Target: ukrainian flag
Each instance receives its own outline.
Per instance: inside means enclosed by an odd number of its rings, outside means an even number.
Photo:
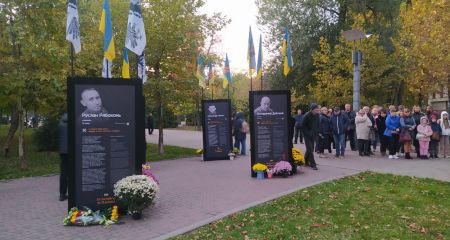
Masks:
[[[228,84],[232,84],[232,80],[231,75],[229,63],[228,57],[226,54],[225,64],[224,68],[222,86],[223,88],[227,88]]]
[[[263,59],[262,52],[262,37],[260,34],[259,47],[258,52],[257,69],[257,73],[256,80],[260,80],[262,77],[262,63]]]
[[[209,87],[212,88],[214,84],[214,71],[212,63],[210,62],[208,67],[209,69],[208,73],[208,77]]]
[[[104,35],[104,56],[110,61],[112,61],[115,57],[115,49],[114,44],[112,24],[109,5],[109,0],[104,0],[103,9],[100,24],[99,31],[103,33]]]
[[[290,71],[291,70],[293,65],[293,61],[291,53],[291,47],[289,41],[289,35],[288,28],[286,25],[285,32],[285,36],[283,40],[282,53],[282,54],[284,58],[284,75],[287,76]]]
[[[251,27],[249,27],[248,47],[247,58],[249,65],[249,72],[250,78],[252,75],[252,70],[254,70],[256,69],[255,56],[255,50],[252,36]]]
[[[203,59],[201,54],[200,53],[198,59],[197,64],[197,68],[196,75],[199,81],[199,86],[203,87],[201,88],[206,88],[204,73]]]
[[[123,59],[122,74],[122,78],[129,79],[130,77],[129,66],[128,53],[128,49],[126,47],[124,48]]]

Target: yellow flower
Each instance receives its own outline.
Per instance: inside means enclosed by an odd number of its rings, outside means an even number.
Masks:
[[[196,154],[203,154],[203,149],[197,149],[196,152]]]
[[[78,215],[78,211],[75,211],[72,215],[70,221],[72,222],[70,223],[75,223],[77,215]]]
[[[113,221],[117,221],[118,219],[118,208],[117,206],[113,206],[112,212],[111,215],[111,220]]]
[[[256,172],[257,171],[263,171],[267,170],[267,166],[263,164],[260,163],[256,163],[258,164],[253,165],[252,170]]]

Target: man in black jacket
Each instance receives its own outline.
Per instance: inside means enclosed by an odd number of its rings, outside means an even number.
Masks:
[[[351,104],[345,104],[345,109],[344,113],[347,117],[349,121],[349,122],[345,135],[345,139],[347,139],[347,137],[350,141],[350,146],[352,151],[356,151],[355,131],[356,125],[355,126],[355,121],[356,113],[350,108],[352,108]]]
[[[304,136],[306,148],[305,157],[305,163],[313,169],[318,171],[317,165],[314,159],[314,144],[317,139],[319,131],[319,115],[320,111],[319,107],[315,102],[310,105],[311,110],[303,117],[302,125],[301,125]]]
[[[68,166],[68,128],[67,124],[68,120],[67,113],[65,113],[59,122],[58,129],[58,138],[59,142],[58,147],[60,158],[60,179],[59,190],[60,192],[59,201],[63,201],[67,199],[68,175],[67,170]]]

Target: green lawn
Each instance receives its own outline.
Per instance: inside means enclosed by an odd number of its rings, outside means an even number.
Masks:
[[[28,162],[28,170],[20,170],[20,164],[18,160],[18,151],[17,144],[18,146],[17,134],[10,151],[10,158],[4,158],[3,154],[0,154],[0,180],[5,179],[10,179],[23,177],[38,176],[57,173],[59,172],[59,155],[55,152],[37,152],[36,148],[31,140],[34,129],[26,129],[25,134],[25,156]],[[173,159],[195,155],[195,149],[184,148],[172,146],[165,146],[165,154],[161,155],[157,155],[157,145],[153,144],[147,144],[147,161],[156,161],[168,159]],[[0,145],[1,153],[3,153],[3,146],[7,134],[8,126],[1,125],[0,128]]]
[[[409,239],[450,239],[450,183],[427,179],[422,179],[384,174],[377,174],[369,172],[308,188],[270,202],[227,217],[186,234],[175,239]]]
[[[148,144],[147,147],[147,161],[150,162],[163,160],[172,159],[176,159],[178,158],[189,157],[197,154],[195,153],[196,149],[186,148],[174,146],[169,146],[165,145],[164,148],[164,154],[160,155],[159,155],[157,150],[159,145],[155,144]]]

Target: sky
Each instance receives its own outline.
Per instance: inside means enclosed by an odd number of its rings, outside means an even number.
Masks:
[[[222,40],[214,49],[225,57],[227,52],[230,63],[231,72],[239,72],[248,70],[247,53],[249,29],[249,25],[252,28],[253,40],[255,48],[255,61],[257,61],[259,41],[259,36],[261,32],[257,27],[256,22],[258,10],[254,1],[255,0],[206,0],[205,5],[200,10],[200,12],[210,15],[216,12],[222,12],[227,18],[231,19],[231,23],[227,25],[225,29],[220,32],[220,36]],[[267,54],[263,45],[263,60]]]

